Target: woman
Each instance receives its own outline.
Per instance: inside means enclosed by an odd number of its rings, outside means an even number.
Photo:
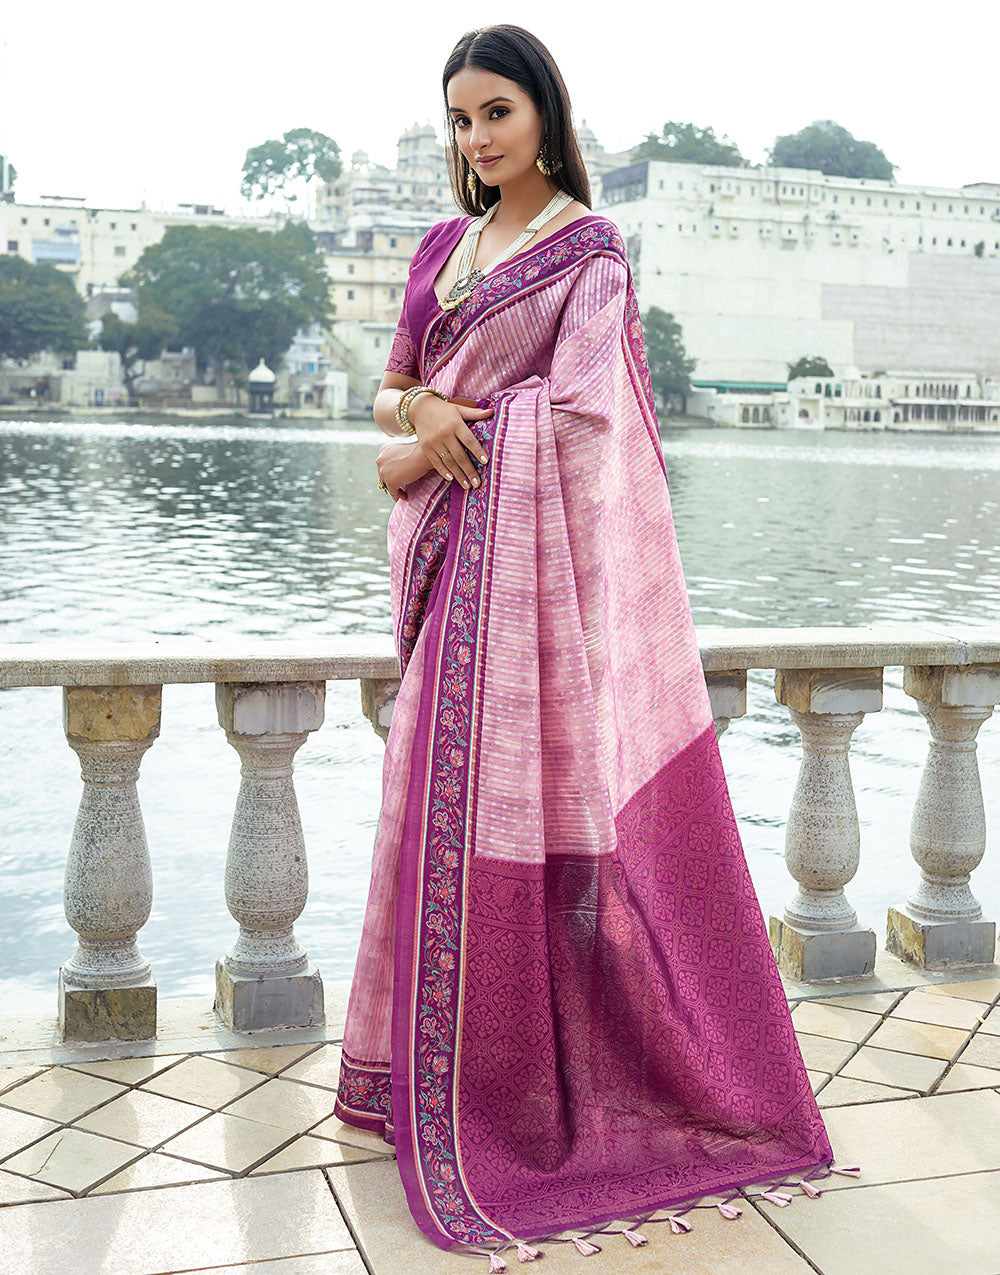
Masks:
[[[374,405],[375,422],[395,439],[378,456],[380,482],[396,501],[389,522],[393,620],[403,677],[388,738],[372,883],[346,1023],[337,1115],[394,1141],[409,1206],[418,1225],[441,1247],[472,1246],[501,1271],[506,1247],[531,1260],[531,1242],[574,1227],[582,1254],[600,1251],[587,1237],[619,1219],[631,1244],[647,1242],[632,1228],[659,1208],[689,1201],[671,1217],[674,1231],[699,1196],[831,1173],[832,1151],[802,1060],[733,817],[678,554],[637,305],[621,235],[609,219],[589,212],[589,189],[563,80],[543,44],[521,28],[501,24],[462,37],[444,69],[453,189],[468,214],[433,225],[414,254],[389,365]]]

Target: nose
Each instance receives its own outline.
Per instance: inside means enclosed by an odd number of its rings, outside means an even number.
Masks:
[[[471,140],[471,144],[474,156],[483,153],[490,153],[488,130],[484,123],[474,124]]]

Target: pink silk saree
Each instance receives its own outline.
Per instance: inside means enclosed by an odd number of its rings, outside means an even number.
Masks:
[[[494,417],[470,425],[489,453],[477,491],[430,474],[410,486],[389,517],[392,611],[402,681],[388,737],[372,881],[348,1011],[336,1115],[394,1141],[408,1204],[417,1223],[438,1245],[494,1250],[571,1228],[590,1229],[746,1184],[826,1176],[834,1156],[805,1069],[730,802],[676,542],[638,309],[622,238],[611,221],[591,214],[495,269],[456,311],[439,311],[431,283],[469,218],[433,227],[415,256],[390,369],[404,371],[449,394],[495,405]]]

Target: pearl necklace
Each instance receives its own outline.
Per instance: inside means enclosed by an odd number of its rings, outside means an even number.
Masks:
[[[565,206],[572,202],[573,196],[564,191],[558,191],[540,213],[530,221],[520,235],[485,268],[472,268],[481,232],[499,206],[500,200],[493,204],[486,213],[468,227],[458,267],[458,278],[444,298],[439,300],[439,307],[445,311],[454,309],[466,299],[480,282],[500,264],[512,256]]]

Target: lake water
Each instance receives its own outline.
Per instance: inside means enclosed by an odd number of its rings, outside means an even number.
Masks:
[[[0,642],[71,640],[145,641],[172,636],[298,638],[390,632],[385,524],[392,502],[376,487],[374,458],[382,437],[371,424],[80,421],[0,421]],[[696,625],[779,626],[946,622],[1000,625],[1000,437],[665,429],[662,437],[679,544]],[[213,686],[165,686],[161,735],[142,760],[139,785],[154,874],[154,911],[139,940],[165,997],[211,991],[215,961],[232,943],[236,927],[223,902],[223,871],[240,764],[216,721]],[[80,793],[78,760],[63,736],[59,688],[0,691],[0,1005],[51,1003],[58,967],[76,944],[61,909],[64,865]],[[310,862],[310,900],[296,931],[328,979],[349,978],[360,932],[380,790],[383,745],[361,714],[358,683],[328,684],[326,721],[296,756],[296,782]],[[925,721],[901,689],[902,670],[886,671],[884,710],[866,717],[855,733],[850,757],[862,830],[862,862],[847,892],[861,919],[884,938],[885,908],[903,900],[918,878],[908,845],[909,818],[929,738]],[[748,861],[765,915],[779,912],[794,888],[783,862],[784,828],[800,757],[798,730],[773,696],[773,672],[750,672],[747,714],[723,736],[722,750]],[[972,883],[990,919],[1000,912],[1000,713],[979,734],[990,844]]]

